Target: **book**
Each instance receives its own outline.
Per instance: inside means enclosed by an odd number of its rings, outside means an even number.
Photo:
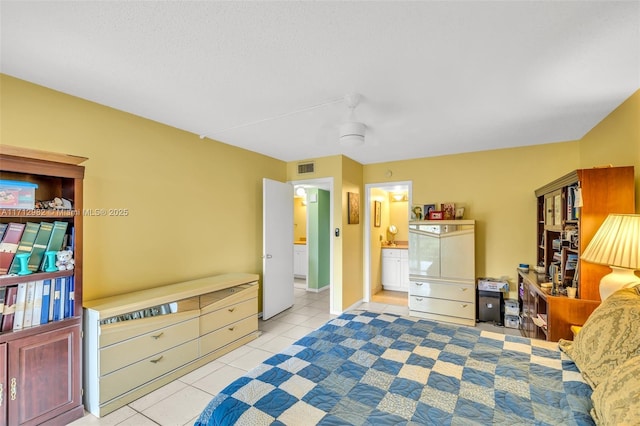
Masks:
[[[0,223],[0,241],[1,241],[8,226],[8,224],[6,223]]]
[[[9,269],[9,274],[17,274],[20,270],[20,263],[18,259],[17,255],[23,253],[31,253],[36,236],[40,227],[40,223],[27,222],[24,229],[22,236],[11,265]]]
[[[15,309],[13,323],[13,330],[19,330],[23,328],[24,317],[26,298],[27,286],[27,282],[17,284],[17,294],[15,304]]]
[[[13,329],[14,317],[15,313],[17,293],[17,286],[8,286],[6,292],[5,299],[5,303],[3,312],[2,323],[2,331],[9,331]]]
[[[7,287],[4,286],[0,287],[0,326],[2,322],[2,318],[4,311],[5,300],[6,288]]]
[[[16,252],[25,227],[25,223],[10,222],[0,243],[0,275],[7,275]]]
[[[28,263],[28,269],[33,272],[37,272],[42,264],[43,259],[53,228],[53,223],[47,222],[41,222],[40,227],[36,236]]]
[[[22,328],[27,328],[33,326],[33,314],[35,295],[35,289],[36,281],[31,281],[27,283],[26,291],[24,312]]]
[[[74,292],[75,288],[74,276],[66,276],[65,297],[65,310],[64,317],[67,318],[75,316],[75,296]]]
[[[57,321],[61,319],[60,316],[61,297],[63,277],[55,278],[54,284],[54,288],[52,293],[53,297],[52,296],[53,301],[52,312],[52,320]]]
[[[41,316],[43,296],[44,280],[39,280],[35,282],[35,291],[32,314],[32,325],[36,326],[41,324]]]
[[[42,304],[40,324],[45,324],[50,321],[49,317],[50,307],[51,285],[51,279],[45,279],[43,281],[42,300]]]
[[[68,222],[58,221],[54,221],[52,231],[49,240],[45,249],[45,251],[60,251],[62,247],[63,242],[66,232],[68,226]],[[39,268],[43,271],[46,266],[46,257],[44,257]]]

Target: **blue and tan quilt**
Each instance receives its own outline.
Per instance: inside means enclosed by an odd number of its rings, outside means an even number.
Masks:
[[[350,311],[330,321],[235,381],[214,398],[201,414],[195,425],[398,425],[409,424],[432,425],[470,424],[483,425],[501,424],[516,425],[591,425],[591,391],[574,364],[554,343],[483,331],[473,327],[451,325],[417,318],[361,311]]]

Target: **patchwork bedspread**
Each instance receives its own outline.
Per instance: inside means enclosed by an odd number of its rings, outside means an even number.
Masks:
[[[235,381],[214,398],[200,415],[196,425],[262,425],[275,424],[298,425],[389,425],[415,424],[426,425],[472,424],[481,425],[501,424],[516,425],[591,425],[591,391],[574,364],[554,343],[482,331],[476,328],[452,325],[416,318],[362,311],[350,311],[327,323]]]

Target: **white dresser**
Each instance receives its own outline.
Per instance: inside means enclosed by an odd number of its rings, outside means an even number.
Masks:
[[[84,402],[86,410],[99,417],[107,414],[185,374],[256,338],[258,334],[257,303],[258,275],[237,273],[221,275],[173,284],[91,301],[84,302],[84,375],[85,383]]]
[[[410,274],[409,297],[410,314],[415,316],[466,325],[475,325],[476,312],[475,299],[475,220],[454,220],[452,221],[411,221],[409,227],[409,270]]]

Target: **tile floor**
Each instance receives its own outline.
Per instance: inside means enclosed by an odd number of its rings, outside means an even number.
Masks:
[[[296,285],[294,290],[295,298],[293,307],[266,321],[259,320],[259,328],[262,333],[257,339],[166,385],[100,419],[90,414],[70,424],[74,426],[103,425],[138,426],[172,426],[193,425],[199,414],[213,397],[228,384],[274,354],[279,352],[313,330],[319,327],[336,316],[329,314],[329,291],[318,293],[308,292]],[[376,302],[362,303],[359,308],[380,312],[387,312],[407,315],[409,307]],[[486,323],[479,323],[481,328],[493,331],[519,335],[518,330],[499,327]]]

